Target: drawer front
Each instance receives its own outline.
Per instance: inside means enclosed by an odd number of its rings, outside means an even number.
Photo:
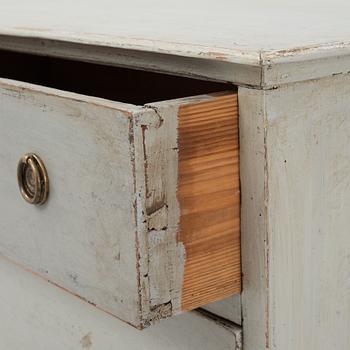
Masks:
[[[106,311],[139,328],[145,327],[162,318],[198,307],[240,291],[239,204],[237,98],[235,93],[202,96],[162,102],[139,107],[3,79],[0,82],[0,194],[0,209],[2,216],[0,223],[0,253]],[[42,206],[27,204],[20,195],[16,175],[17,160],[30,151],[40,156],[48,173],[49,183],[49,198]]]
[[[187,313],[161,323],[145,332],[141,332],[110,316],[50,285],[45,281],[29,274],[1,258],[0,271],[1,287],[0,310],[0,317],[1,333],[0,348],[4,350],[95,350],[112,350],[116,349],[131,350],[187,350],[191,349],[210,350],[242,350],[242,333],[241,329],[229,323],[211,319],[195,311]]]
[[[1,253],[29,267],[59,285],[118,315],[132,323],[137,323],[138,294],[135,245],[135,222],[133,169],[129,136],[132,121],[128,115],[111,108],[44,93],[14,86],[7,87],[2,85],[0,97],[1,118],[0,122],[1,158],[0,205],[2,218],[0,222],[1,242]],[[47,170],[50,183],[48,202],[42,206],[36,206],[26,203],[19,194],[16,176],[16,168],[19,158],[27,152],[34,152],[41,157]]]

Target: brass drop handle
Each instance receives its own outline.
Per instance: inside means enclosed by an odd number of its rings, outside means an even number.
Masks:
[[[17,175],[18,183],[21,194],[25,201],[31,204],[37,205],[41,205],[45,203],[47,199],[49,191],[49,181],[46,169],[42,161],[36,154],[32,153],[25,154],[19,161],[17,168]]]

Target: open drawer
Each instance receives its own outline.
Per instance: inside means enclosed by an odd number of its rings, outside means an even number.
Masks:
[[[0,253],[102,309],[139,328],[145,327],[160,319],[195,308],[240,292],[240,214],[237,95],[231,86],[158,74],[2,51],[0,55],[0,213]],[[44,168],[31,157],[23,158],[16,175],[18,160],[27,153],[39,156]],[[31,201],[42,205],[28,204],[21,196],[18,183]],[[178,98],[159,101],[164,98]]]

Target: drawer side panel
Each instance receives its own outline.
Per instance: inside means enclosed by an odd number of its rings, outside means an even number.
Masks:
[[[241,269],[240,264],[240,206],[238,120],[237,93],[214,97],[210,100],[181,106],[179,110],[179,169],[178,198],[181,210],[180,220],[179,239],[185,245],[186,253],[186,260],[182,296],[182,310],[186,311],[195,308],[240,292]]]

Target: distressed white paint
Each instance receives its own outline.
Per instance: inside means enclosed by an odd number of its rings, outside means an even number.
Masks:
[[[5,350],[74,350],[83,349],[112,350],[116,349],[139,350],[187,350],[191,349],[212,350],[241,350],[241,330],[237,327],[215,321],[203,316],[196,312],[191,312],[165,321],[141,332],[75,297],[50,284],[44,280],[15,266],[4,259],[0,259],[1,296],[0,301],[0,327],[1,331],[0,348]]]
[[[311,350],[348,349],[350,342],[350,247],[349,224],[350,202],[350,75],[339,75],[331,78],[294,84],[263,92],[240,88],[242,158],[242,194],[243,317],[245,350],[267,349],[278,350]]]
[[[349,120],[348,116],[350,53],[349,3],[343,0],[329,1],[260,2],[204,1],[178,2],[171,6],[163,1],[144,2],[133,0],[122,4],[106,0],[69,3],[62,1],[48,5],[42,0],[35,0],[22,4],[19,12],[17,3],[1,0],[0,47],[85,60],[227,81],[265,88],[288,83],[285,87],[266,91],[239,88],[241,148],[242,204],[243,313],[246,350],[268,349],[299,350],[347,349],[349,344],[349,246],[347,217],[349,212]],[[162,205],[158,211],[151,212],[148,223],[144,225],[139,221],[139,230],[152,229],[152,243],[164,242],[157,237],[168,217],[168,212]],[[142,289],[143,319],[147,318],[150,297],[165,301],[169,289],[159,298],[146,277]],[[157,128],[157,116],[150,111],[146,116],[142,113],[138,115],[144,124]],[[336,75],[330,79],[294,84],[289,83]],[[139,193],[145,190],[142,177],[137,180]],[[140,166],[142,145],[135,144]],[[140,251],[145,251],[148,242],[141,240]],[[143,262],[141,269],[150,272],[149,266]]]
[[[130,68],[140,68],[145,70],[166,73],[203,79],[210,79],[220,81],[229,81],[242,84],[257,85],[261,85],[262,68],[258,66],[245,65],[222,61],[211,60],[194,57],[174,56],[174,55],[142,51],[100,46],[39,39],[7,36],[0,35],[0,48],[10,50],[35,54],[54,56],[76,60]]]
[[[78,0],[73,3],[66,0],[52,3],[48,7],[44,0],[33,0],[23,3],[18,11],[18,5],[9,0],[1,0],[1,19],[0,33],[5,34],[42,37],[61,40],[77,41],[82,43],[168,53],[183,55],[227,59],[234,62],[259,63],[261,50],[268,54],[279,51],[278,56],[289,55],[281,50],[290,50],[294,48],[316,46],[337,42],[345,42],[349,40],[350,28],[346,12],[349,8],[347,2],[340,0],[331,2],[323,0],[296,1],[289,3],[270,0],[263,3],[256,1],[239,1],[221,0],[217,2],[198,0],[187,1],[181,0],[171,6],[164,1],[156,0],[146,3],[141,0],[133,0],[126,2],[106,0]],[[316,51],[327,50],[327,46],[323,48],[316,48]],[[305,55],[302,50],[295,55]],[[296,22],[302,25],[296,26]]]
[[[350,75],[344,75],[316,82],[303,83],[266,93],[266,113],[268,124],[266,143],[267,150],[268,196],[268,223],[270,267],[269,272],[271,304],[269,304],[271,349],[300,350],[349,349],[350,343],[350,239],[349,232],[350,192]]]
[[[139,189],[136,202],[138,213],[138,231],[137,242],[140,258],[140,280],[142,300],[142,316],[146,325],[164,317],[177,313],[181,310],[181,296],[185,257],[185,253],[183,245],[177,242],[177,236],[180,212],[177,197],[177,175],[178,163],[177,142],[177,110],[176,101],[166,103],[166,108],[159,112],[150,107],[145,107],[141,117],[135,119],[134,126],[135,152],[135,171],[136,185]],[[151,120],[151,124],[144,121],[145,112],[157,117],[157,121]]]
[[[138,278],[136,269],[135,234],[134,185],[131,147],[129,141],[130,127],[132,120],[125,112],[104,105],[103,100],[92,99],[87,103],[74,100],[74,95],[65,94],[61,96],[52,89],[39,88],[25,84],[2,80],[0,94],[1,117],[0,121],[1,158],[0,206],[1,216],[0,225],[0,253],[45,276],[50,280],[106,310],[135,325],[139,324],[139,313]],[[40,208],[26,203],[19,194],[16,176],[16,165],[20,156],[29,152],[35,152],[42,158],[48,171],[50,182],[50,195],[48,204]]]
[[[266,258],[267,244],[266,221],[266,206],[265,202],[266,192],[265,140],[265,119],[264,100],[265,92],[261,90],[238,88],[239,105],[240,149],[241,205],[241,233],[242,267],[243,288],[242,295],[242,307],[245,350],[265,349],[266,340],[265,333],[268,328],[267,299],[267,265]]]
[[[116,64],[127,64],[147,69],[153,69],[188,75],[192,74],[251,85],[268,86],[294,81],[316,78],[336,73],[346,65],[349,71],[350,39],[350,27],[348,18],[349,4],[344,0],[315,0],[286,2],[273,0],[263,1],[239,1],[221,0],[217,2],[198,0],[187,1],[181,0],[170,5],[166,2],[158,0],[149,1],[133,0],[127,2],[106,0],[65,1],[53,2],[48,6],[45,0],[33,0],[22,3],[19,11],[18,4],[10,0],[0,0],[0,34],[28,38],[37,38],[36,52],[58,52],[62,56],[62,41],[96,47],[122,49],[113,59],[103,50],[86,49],[81,46],[77,49],[70,45],[70,56],[78,55],[80,59],[86,59],[104,61],[112,61]],[[15,44],[4,37],[0,42],[0,47],[30,47],[21,41]],[[306,72],[304,77],[300,71]]]

